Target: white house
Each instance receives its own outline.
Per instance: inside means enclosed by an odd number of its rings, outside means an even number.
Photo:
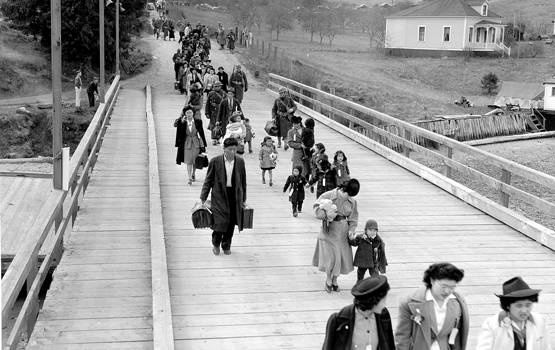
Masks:
[[[510,49],[503,44],[505,26],[502,22],[503,18],[490,10],[489,0],[432,0],[390,15],[386,17],[386,53],[391,55],[424,57],[429,56],[449,56],[460,55],[467,51],[472,51],[477,54],[486,54],[497,51],[510,55]]]
[[[555,76],[551,78],[544,82],[544,110],[551,111],[555,111]]]

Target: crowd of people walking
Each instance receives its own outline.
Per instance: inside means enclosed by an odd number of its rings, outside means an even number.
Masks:
[[[355,302],[329,317],[323,349],[418,350],[466,350],[469,330],[469,313],[465,298],[455,290],[466,274],[463,270],[448,262],[434,263],[423,274],[423,285],[399,300],[397,329],[392,326],[391,316],[385,306],[390,285],[384,274],[388,265],[385,238],[379,235],[378,222],[369,217],[362,232],[357,232],[359,213],[356,197],[363,185],[351,175],[347,154],[341,150],[333,150],[333,158],[328,157],[326,146],[318,140],[313,119],[295,115],[297,107],[287,88],[281,87],[271,109],[272,119],[277,133],[264,137],[257,152],[262,184],[272,186],[277,180],[273,172],[286,152],[290,154],[291,172],[283,181],[283,193],[288,194],[292,214],[296,219],[303,211],[303,204],[306,200],[305,189],[315,194],[312,210],[321,223],[311,264],[326,275],[323,290],[330,294],[341,291],[339,276],[351,273],[357,266],[357,282],[351,290]],[[223,153],[210,159],[199,197],[204,206],[210,198],[213,219],[212,253],[230,255],[235,225],[240,232],[244,227],[242,211],[246,204],[248,186],[245,155],[253,153],[254,131],[241,106],[248,92],[248,80],[240,65],[235,65],[229,77],[222,65],[215,69],[210,58],[211,43],[199,22],[193,31],[186,21],[179,42],[181,46],[173,56],[176,89],[185,95],[185,105],[175,123],[176,130],[177,164],[186,163],[189,186],[195,182],[197,160],[206,150],[207,145],[202,118],[203,107],[213,147],[222,144]],[[503,283],[500,299],[501,311],[485,320],[476,350],[552,350],[545,317],[531,311],[540,291],[529,287],[522,278],[516,277]],[[235,33],[231,30],[227,33],[220,24],[215,38],[222,51],[227,44],[231,53],[234,49]]]

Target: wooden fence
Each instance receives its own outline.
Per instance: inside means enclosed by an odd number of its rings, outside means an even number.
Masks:
[[[291,94],[299,101],[298,106],[300,110],[310,115],[347,136],[405,167],[503,222],[543,244],[555,250],[555,232],[526,218],[518,213],[507,209],[511,197],[524,201],[547,215],[555,215],[555,204],[511,185],[511,177],[515,175],[551,190],[555,190],[555,177],[551,176],[422,128],[317,89],[274,74],[270,74],[269,87],[273,93],[281,86],[288,88]],[[499,202],[495,203],[452,180],[452,170],[488,186],[500,192]],[[453,159],[455,151],[498,168],[501,174],[500,178],[496,178],[472,168]],[[440,162],[444,168],[443,175],[409,159],[410,151],[417,152],[422,156]],[[414,141],[416,137],[428,140],[437,144],[444,150],[444,154],[422,146]],[[389,127],[395,127],[395,133],[389,131]],[[354,115],[363,116],[364,120]]]
[[[31,229],[31,233],[36,239],[27,241],[18,251],[2,279],[2,323],[6,324],[16,300],[25,282],[27,282],[27,295],[21,310],[11,331],[8,338],[3,340],[3,349],[16,349],[21,335],[26,329],[30,336],[34,327],[39,309],[38,294],[50,269],[54,257],[62,251],[63,237],[67,230],[71,230],[75,221],[80,201],[88,185],[90,174],[93,170],[102,141],[120,85],[120,76],[116,76],[105,96],[105,103],[101,103],[86,132],[70,160],[70,191],[53,190],[34,225]],[[50,235],[54,235],[53,242],[39,268],[38,266],[38,253],[46,239]]]

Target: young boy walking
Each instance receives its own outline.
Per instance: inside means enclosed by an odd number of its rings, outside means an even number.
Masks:
[[[289,200],[292,204],[293,217],[297,217],[302,210],[302,206],[305,196],[304,190],[304,186],[307,182],[306,178],[301,174],[302,170],[302,165],[297,165],[293,170],[292,174],[288,177],[283,189],[284,194],[289,188]]]
[[[361,281],[364,277],[367,270],[369,271],[370,276],[375,276],[386,273],[387,261],[385,251],[385,244],[381,237],[378,234],[378,223],[374,220],[371,219],[366,222],[364,233],[361,233],[349,238],[349,243],[353,246],[358,246],[354,260],[353,265],[358,267],[357,272],[357,281]]]

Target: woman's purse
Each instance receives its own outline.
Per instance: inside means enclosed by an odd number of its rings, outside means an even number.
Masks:
[[[207,228],[211,228],[213,225],[213,218],[211,208],[211,204],[209,200],[208,200],[203,203],[199,200],[192,209],[192,214],[191,218],[193,223],[194,228],[198,229]]]
[[[264,129],[269,136],[277,136],[278,134],[278,127],[274,119],[272,119],[266,123],[266,125]]]

